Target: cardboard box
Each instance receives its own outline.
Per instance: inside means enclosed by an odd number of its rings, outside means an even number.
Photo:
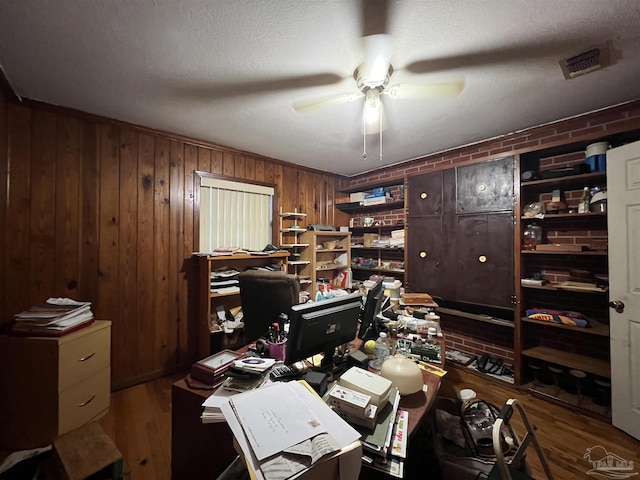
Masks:
[[[360,202],[364,201],[365,197],[365,192],[355,192],[350,194],[350,202]]]
[[[363,243],[365,247],[371,247],[374,241],[379,239],[379,234],[378,234],[367,233],[363,234]]]

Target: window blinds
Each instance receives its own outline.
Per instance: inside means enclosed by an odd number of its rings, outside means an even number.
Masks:
[[[243,183],[208,177],[201,177],[200,204],[200,251],[208,252],[221,247],[238,247],[249,250],[262,250],[267,244],[272,243],[272,221],[274,188],[260,185]]]

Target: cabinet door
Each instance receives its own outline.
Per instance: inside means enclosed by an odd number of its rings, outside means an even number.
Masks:
[[[440,215],[444,212],[442,210],[443,196],[443,171],[423,174],[410,177],[408,181],[408,196],[407,200],[408,216]]]
[[[513,157],[505,158],[456,168],[456,210],[457,214],[489,212],[512,210],[514,205],[513,177],[514,167]]]
[[[441,217],[426,217],[422,218],[410,218],[407,233],[407,286],[411,292],[424,292],[433,296],[451,299],[456,285],[450,281],[451,276],[448,272],[446,257],[449,253],[445,236]]]
[[[498,214],[460,215],[457,219],[456,246],[457,258],[457,301],[509,308],[513,308],[512,302],[513,290],[513,220],[511,212]]]

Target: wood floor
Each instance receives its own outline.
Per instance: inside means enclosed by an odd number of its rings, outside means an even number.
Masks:
[[[640,477],[640,442],[608,424],[576,413],[568,409],[491,382],[472,374],[451,369],[444,378],[439,395],[454,398],[457,391],[462,388],[473,388],[479,397],[501,407],[508,398],[517,398],[523,405],[530,420],[537,428],[536,435],[543,447],[555,479],[606,478],[601,476],[586,475],[592,466],[584,457],[588,449],[600,445],[608,452],[633,463]],[[123,454],[132,480],[158,480],[171,479],[171,384],[182,375],[174,375],[112,393],[110,413],[99,421]],[[533,447],[527,449],[534,477],[538,479],[545,478]],[[516,413],[511,423],[518,434],[524,431]],[[426,473],[423,478],[434,478]]]

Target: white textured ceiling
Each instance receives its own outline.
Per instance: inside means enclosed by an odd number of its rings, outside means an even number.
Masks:
[[[295,113],[292,102],[357,91],[352,72],[363,60],[364,21],[371,12],[358,1],[308,0],[0,0],[0,63],[16,95],[188,136],[298,164],[346,175],[353,175],[480,140],[640,98],[640,0],[387,0],[386,31],[392,38],[392,84],[432,82],[462,78],[466,86],[459,96],[417,100],[383,99],[388,126],[383,135],[383,161],[379,161],[378,135],[367,135],[369,159],[363,160],[362,109],[364,100],[321,108],[307,113]],[[557,61],[611,40],[618,57],[613,66],[565,81]]]

